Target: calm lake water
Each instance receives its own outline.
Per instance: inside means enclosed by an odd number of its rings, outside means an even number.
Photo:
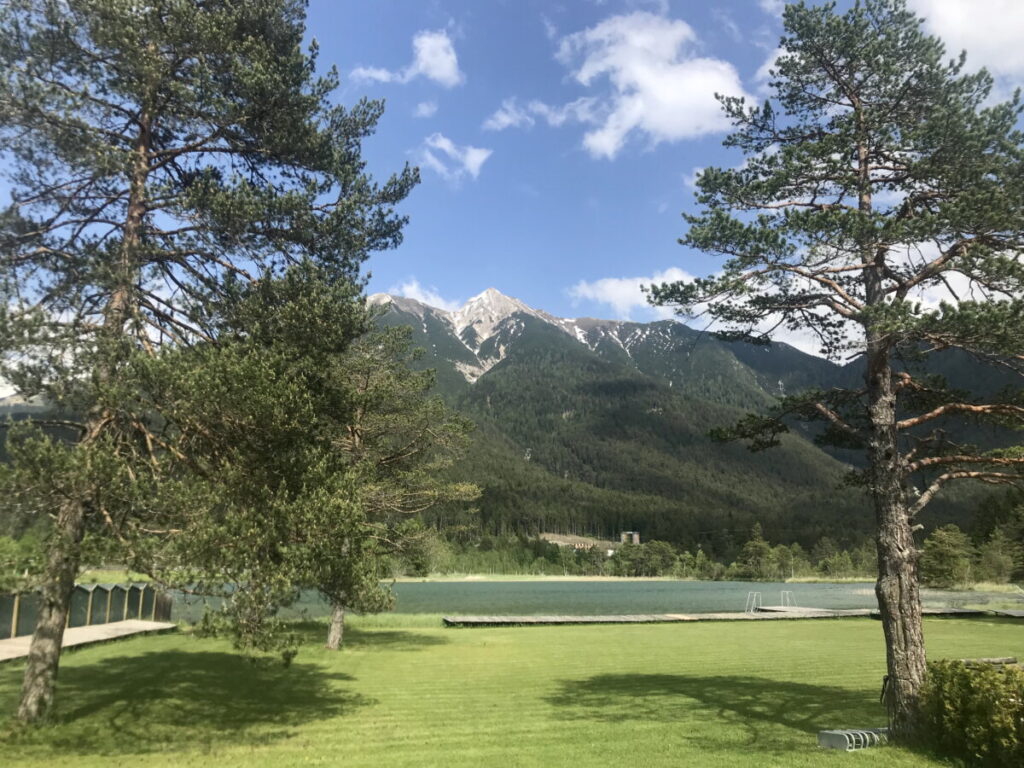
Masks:
[[[816,584],[662,581],[623,581],[478,581],[401,582],[394,585],[396,613],[415,613],[479,615],[579,615],[602,614],[691,613],[743,611],[749,592],[760,592],[763,606],[782,603],[782,591],[789,591],[797,606],[834,609],[877,608],[873,583]],[[990,601],[1006,603],[1015,599],[1012,594],[923,590],[923,603],[929,607],[973,605]],[[285,615],[314,617],[326,615],[329,608],[311,592],[287,611]],[[173,617],[195,621],[202,613],[201,605],[177,600]]]

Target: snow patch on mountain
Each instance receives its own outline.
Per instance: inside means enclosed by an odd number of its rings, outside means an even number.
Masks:
[[[392,305],[398,310],[418,317],[426,330],[425,317],[430,314],[449,326],[453,336],[472,354],[474,361],[455,361],[455,367],[471,384],[507,356],[510,341],[517,337],[524,328],[520,316],[529,316],[554,326],[593,351],[606,339],[623,349],[627,356],[632,357],[632,347],[645,341],[652,331],[651,326],[620,321],[585,318],[559,318],[531,307],[518,299],[505,295],[492,287],[469,299],[460,309],[451,311],[429,306],[417,300],[385,294],[372,294],[367,301],[372,306]],[[501,336],[501,341],[492,345],[486,342]]]

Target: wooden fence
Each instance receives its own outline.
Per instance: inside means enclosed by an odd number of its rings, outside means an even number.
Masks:
[[[170,621],[172,600],[169,596],[158,591],[151,585],[143,583],[123,584],[78,584],[74,589],[67,623],[68,627],[86,626],[130,619]],[[0,639],[32,634],[34,630],[41,598],[37,592],[0,595]]]

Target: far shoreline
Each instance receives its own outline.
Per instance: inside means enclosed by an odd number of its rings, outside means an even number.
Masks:
[[[775,584],[811,584],[864,585],[874,587],[875,579],[869,576],[833,578],[812,576],[769,581],[735,580],[706,580],[665,576],[647,577],[597,575],[547,575],[525,574],[454,574],[448,575],[432,574],[425,577],[402,576],[394,579],[394,583],[484,583],[507,582],[570,582],[589,583],[612,582],[632,583],[641,582],[671,582],[766,585]],[[1001,583],[980,582],[954,587],[922,587],[932,591],[1004,593],[1016,593],[1024,596],[1024,590],[1021,585],[1014,583]]]
[[[860,577],[837,579],[811,577],[772,581],[726,580],[707,580],[666,576],[648,577],[593,575],[545,575],[523,574],[458,574],[446,575],[432,574],[424,577],[403,576],[395,579],[396,583],[454,583],[531,581],[540,582],[677,582],[700,583],[742,583],[761,584],[798,583],[834,583],[849,584],[858,583],[873,584],[874,580],[868,577]]]

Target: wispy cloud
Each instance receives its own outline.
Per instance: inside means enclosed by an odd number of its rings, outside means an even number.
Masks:
[[[612,277],[589,281],[581,280],[566,291],[576,306],[589,301],[602,306],[599,312],[606,313],[610,310],[615,319],[632,320],[668,319],[676,316],[672,307],[654,307],[649,305],[641,287],[656,284],[676,282],[690,283],[695,277],[681,268],[672,267],[645,277]],[[805,328],[792,329],[767,319],[754,330],[769,332],[773,340],[786,343],[809,354],[821,356],[821,343],[813,333]],[[704,331],[712,331],[721,328],[720,324],[711,321],[702,305],[683,319],[687,324]],[[850,344],[858,344],[855,338]]]
[[[438,107],[437,103],[433,101],[425,101],[417,104],[412,115],[417,118],[428,118],[436,114]]]
[[[530,127],[536,122],[528,109],[520,106],[515,98],[511,97],[504,100],[499,108],[485,120],[482,126],[483,130],[500,131],[512,127]]]
[[[447,88],[451,88],[464,82],[465,76],[459,67],[457,56],[453,43],[446,30],[422,30],[414,36],[412,43],[414,57],[412,62],[401,70],[392,70],[376,67],[359,67],[352,71],[351,77],[356,80],[385,82],[406,83],[421,76],[434,81]]]
[[[580,280],[566,291],[576,306],[585,300],[610,307],[616,319],[630,320],[638,310],[645,310],[648,316],[671,317],[674,312],[669,308],[658,308],[650,306],[642,287],[668,282],[690,282],[695,278],[681,268],[671,267],[661,272],[657,272],[649,276],[603,278],[593,281]]]
[[[1021,44],[1021,32],[1024,28],[1024,4],[1019,0],[909,0],[909,6],[924,18],[924,24],[927,31],[938,36],[946,43],[948,57],[956,57],[962,49],[967,51],[967,66],[972,69],[986,68],[996,77],[999,88],[998,98],[1007,98],[1017,86],[1024,85],[1024,48]]]
[[[777,17],[781,17],[786,3],[785,0],[758,0],[758,4],[762,11],[770,15]]]
[[[689,174],[683,174],[683,183],[686,188],[692,190],[697,190],[697,182],[701,173],[704,171],[704,167],[694,167]]]
[[[662,7],[659,14],[643,11],[609,17],[593,27],[560,38],[556,56],[577,83],[594,92],[559,107],[532,100],[524,109],[508,99],[488,121],[490,128],[529,127],[538,116],[554,126],[577,122],[589,126],[583,137],[583,146],[593,157],[613,159],[627,142],[635,138],[645,139],[650,146],[697,137],[729,128],[714,94],[741,95],[745,94],[734,66],[725,60],[696,56],[700,43],[693,29],[682,20],[668,18]]]
[[[434,133],[426,138],[419,153],[419,160],[421,164],[437,173],[449,182],[458,182],[467,175],[476,180],[484,163],[492,153],[491,149],[456,144],[441,133]]]
[[[713,8],[711,12],[713,18],[726,33],[734,42],[743,42],[743,36],[735,21],[729,13],[719,8]]]
[[[545,36],[550,40],[556,39],[558,32],[557,27],[547,15],[541,14],[541,21],[544,28]]]
[[[450,300],[443,298],[435,286],[425,287],[414,277],[410,277],[407,281],[391,286],[386,293],[416,300],[428,305],[448,311],[453,311],[459,308],[463,303],[456,300]]]
[[[583,97],[563,105],[553,106],[535,99],[524,106],[514,97],[503,100],[501,107],[485,120],[482,127],[486,130],[500,131],[509,128],[528,128],[534,125],[539,117],[549,125],[557,127],[569,122],[584,123],[595,123],[598,116],[596,112],[596,99],[589,97]]]

